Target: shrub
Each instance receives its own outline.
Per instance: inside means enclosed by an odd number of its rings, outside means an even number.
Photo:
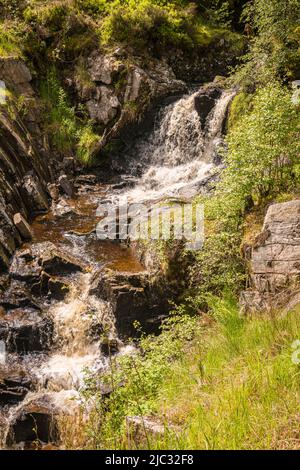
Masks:
[[[0,24],[0,57],[18,57],[22,56],[22,54],[19,42],[19,32],[18,28],[16,24],[6,22],[8,23]]]
[[[43,26],[47,26],[52,32],[58,32],[62,29],[63,25],[71,6],[71,2],[59,0],[45,4],[36,4],[30,5],[25,9],[24,14],[24,18],[26,22],[31,23],[35,23],[39,24]]]
[[[299,186],[300,170],[299,159],[300,145],[299,141],[300,123],[298,108],[292,101],[291,93],[288,88],[275,83],[259,90],[251,99],[251,108],[244,110],[244,105],[251,98],[241,95],[234,105],[244,111],[238,112],[239,118],[230,129],[227,138],[228,148],[224,157],[226,166],[221,175],[213,196],[199,199],[205,204],[206,240],[203,249],[196,254],[196,261],[191,267],[190,275],[192,292],[196,292],[204,297],[209,290],[219,296],[225,288],[238,295],[246,279],[244,266],[240,251],[243,234],[244,216],[255,206],[264,206],[282,193],[294,191]]]
[[[253,88],[256,84],[266,85],[275,79],[277,80],[293,78],[298,76],[300,72],[299,45],[300,41],[300,37],[297,31],[299,27],[300,9],[300,4],[299,0],[254,0],[251,2],[246,3],[243,16],[250,29],[251,35],[250,49],[244,59],[244,65],[238,69],[237,78],[245,87]]]
[[[165,376],[171,371],[173,362],[184,356],[183,345],[194,338],[197,330],[197,319],[186,315],[183,310],[178,310],[163,323],[161,335],[157,336],[143,336],[138,343],[136,353],[131,355],[110,357],[110,372],[104,372],[101,376],[88,372],[86,378],[86,388],[83,392],[83,396],[87,403],[93,403],[94,407],[88,427],[89,445],[95,449],[110,449],[119,448],[127,444],[122,441],[125,434],[125,416],[145,415],[152,412],[156,409],[156,399]],[[109,399],[104,399],[99,390],[99,383],[112,389]]]

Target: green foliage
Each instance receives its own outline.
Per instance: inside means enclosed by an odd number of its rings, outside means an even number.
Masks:
[[[162,444],[164,448],[196,449],[291,449],[300,442],[295,443],[295,433],[298,427],[300,386],[299,366],[292,362],[292,342],[299,337],[300,322],[297,312],[292,312],[286,316],[271,318],[267,316],[249,319],[240,317],[238,307],[229,299],[218,299],[210,296],[209,303],[212,317],[217,321],[199,333],[184,360],[173,367],[172,374],[165,380],[160,396],[161,409],[169,419],[170,424],[179,423],[183,428],[182,434],[176,441],[171,438]],[[157,442],[154,448],[162,448],[161,443]]]
[[[101,140],[101,138],[98,134],[94,132],[91,124],[87,124],[81,128],[77,132],[78,141],[77,148],[77,155],[79,159],[85,166],[90,166],[93,162],[93,156],[97,145]]]
[[[253,99],[253,110],[245,115],[229,134],[227,139],[228,149],[226,160],[227,167],[222,177],[222,192],[231,203],[237,213],[243,213],[249,204],[256,204],[267,198],[272,197],[281,192],[296,186],[299,182],[299,157],[300,145],[299,141],[300,121],[298,107],[293,104],[291,92],[278,84],[272,84],[258,91]]]
[[[298,107],[292,103],[292,95],[289,89],[275,83],[259,90],[254,96],[237,95],[227,141],[228,149],[224,157],[225,167],[212,197],[199,199],[205,204],[206,236],[204,248],[196,254],[196,262],[190,267],[191,289],[204,297],[208,291],[220,295],[224,289],[238,294],[246,278],[240,248],[242,241],[244,216],[255,206],[264,206],[267,202],[275,199],[279,194],[292,192],[299,186],[300,176],[299,158],[300,146],[299,142],[300,120]]]
[[[48,131],[52,139],[52,143],[56,149],[63,153],[68,153],[72,154],[76,152],[78,159],[85,165],[90,165],[93,151],[96,145],[101,139],[93,130],[90,122],[85,119],[82,122],[76,115],[75,108],[71,106],[65,91],[61,86],[57,77],[56,70],[52,68],[49,72],[46,80],[42,83],[41,90],[41,96],[45,102],[48,125]]]
[[[206,11],[207,11],[212,22],[220,27],[230,28],[232,21],[232,9],[229,1],[211,0],[208,7]]]
[[[299,76],[300,70],[299,48],[300,40],[299,28],[300,12],[300,0],[254,0],[251,2],[247,3],[244,12],[244,20],[250,27],[252,31],[251,36],[250,49],[245,58],[245,63],[238,71],[237,78],[244,86],[252,88],[256,84],[266,84],[275,79],[282,79],[291,78]]]
[[[0,23],[0,57],[20,57],[22,54],[21,49],[19,45],[19,41],[20,41],[18,28],[14,24],[6,25]]]
[[[74,108],[70,106],[67,96],[65,92],[59,83],[55,69],[51,69],[48,74],[47,79],[41,84],[41,96],[44,100],[47,110],[47,114],[49,125],[49,131],[52,137],[52,142],[59,151],[64,152],[71,151],[74,145],[77,126]]]
[[[232,130],[236,125],[239,125],[240,121],[246,113],[248,113],[252,108],[252,101],[253,95],[246,93],[242,91],[237,94],[234,98],[231,104],[228,119],[228,131]]]
[[[7,0],[0,0],[3,5],[3,11],[0,19],[7,29],[12,21],[17,20],[23,34],[17,42],[18,48],[31,56],[40,53],[55,61],[61,59],[72,60],[82,53],[97,46],[100,38],[102,44],[109,47],[120,43],[126,46],[131,46],[136,51],[145,53],[146,51],[156,55],[171,46],[187,49],[208,45],[219,38],[225,37],[232,48],[237,44],[240,49],[240,38],[229,31],[230,22],[227,4],[214,1],[210,7],[205,9],[206,15],[199,14],[199,9],[195,3],[187,0],[176,0],[170,1],[158,0],[52,0],[46,3],[39,0],[31,0],[11,3]]]
[[[123,440],[126,433],[125,428],[125,416],[145,415],[153,412],[156,408],[158,394],[163,381],[167,374],[171,372],[173,362],[180,359],[184,354],[183,346],[188,341],[192,340],[197,330],[197,320],[177,311],[163,323],[161,335],[157,336],[143,336],[140,340],[136,352],[130,355],[110,357],[110,371],[99,377],[89,373],[86,380],[86,389],[83,394],[88,403],[93,399],[94,407],[88,426],[89,445],[95,449],[119,448],[127,445]],[[99,391],[99,381],[113,390],[108,399],[103,397]]]
[[[64,1],[55,1],[57,2],[52,2],[40,4],[35,4],[35,1],[25,9],[24,14],[24,18],[26,22],[39,24],[43,26],[47,26],[52,32],[57,32],[61,30],[68,14],[70,10],[70,5]]]
[[[118,359],[112,358],[112,373],[102,377],[89,376],[84,398],[90,406],[92,401],[94,409],[88,424],[89,448],[100,449],[129,449],[134,447],[152,449],[292,449],[296,445],[295,438],[298,428],[300,389],[299,366],[292,362],[292,344],[299,336],[300,327],[299,312],[292,312],[284,317],[259,316],[251,319],[239,316],[239,309],[232,297],[219,298],[208,294],[209,316],[192,318],[186,314],[186,307],[178,308],[177,313],[165,326],[161,336],[141,339],[140,352]],[[128,439],[125,417],[136,416],[150,416],[165,426],[165,434],[161,436],[150,436],[133,443]],[[106,382],[115,391],[105,400],[99,392],[99,382]],[[177,427],[176,433],[171,426]]]
[[[192,32],[193,22],[193,17],[187,12],[178,8],[174,3],[168,2],[164,5],[156,4],[162,2],[153,2],[149,0],[129,0],[126,2],[113,1],[110,13],[103,22],[101,30],[102,41],[106,44],[113,42],[119,42],[133,45],[144,49],[147,44],[157,44],[159,41],[161,48],[171,44],[180,45],[193,46]]]

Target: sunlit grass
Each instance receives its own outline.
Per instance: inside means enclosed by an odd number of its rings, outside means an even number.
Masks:
[[[171,441],[163,443],[167,447],[179,447],[183,449],[290,449],[300,448],[300,431],[298,431],[300,415],[300,368],[292,362],[292,352],[291,343],[300,336],[300,309],[282,318],[264,316],[260,318],[240,319],[237,308],[225,302],[218,302],[214,310],[218,319],[216,324],[197,337],[191,349],[180,363],[175,364],[172,373],[166,380],[160,392],[160,408],[170,424],[180,424],[183,430],[178,442]],[[161,448],[161,443],[156,444]]]

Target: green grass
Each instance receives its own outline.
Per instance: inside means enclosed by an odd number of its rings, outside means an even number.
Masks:
[[[18,33],[18,29],[16,25],[11,23],[6,23],[0,24],[0,58],[6,58],[10,57],[14,58],[18,58],[22,56]]]
[[[296,312],[292,312],[284,318],[263,316],[259,318],[245,319],[239,317],[237,308],[227,301],[217,301],[212,309],[217,323],[202,332],[194,341],[192,349],[179,363],[175,364],[171,376],[165,380],[158,399],[167,420],[185,427],[177,442],[167,441],[163,445],[184,449],[289,449],[300,448],[299,422],[300,418],[300,368],[292,362],[292,342],[300,336],[300,309]],[[157,446],[162,446],[158,441]]]
[[[154,440],[151,436],[137,445],[141,448],[167,449],[300,449],[300,369],[292,360],[292,344],[300,335],[300,308],[284,317],[264,315],[250,319],[240,317],[235,302],[227,299],[222,300],[210,297],[211,314],[198,317],[175,316],[160,337],[141,340],[142,354],[128,358],[116,368],[113,361],[113,373],[110,378],[115,384],[123,382],[105,403],[105,410],[90,381],[90,394],[85,395],[95,400],[94,412],[88,427],[89,447],[126,449],[134,447],[127,439],[125,423],[126,416],[138,415],[151,416],[164,424],[166,429],[164,437]]]

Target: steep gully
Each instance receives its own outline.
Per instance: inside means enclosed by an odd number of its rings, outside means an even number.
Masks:
[[[77,189],[76,198],[63,197],[54,202],[49,213],[37,217],[32,224],[33,241],[25,244],[15,253],[7,276],[1,276],[6,287],[0,298],[0,338],[6,345],[6,360],[0,370],[0,416],[2,448],[26,448],[59,441],[59,416],[74,415],[79,409],[79,392],[84,383],[85,369],[96,372],[108,367],[108,351],[115,354],[130,354],[133,348],[126,343],[126,339],[133,334],[132,323],[138,319],[147,330],[154,326],[167,308],[166,301],[150,282],[147,270],[127,244],[97,239],[95,230],[98,220],[95,214],[99,201],[115,202],[126,198],[131,202],[145,202],[149,204],[168,199],[189,200],[207,188],[215,173],[215,168],[220,164],[219,149],[223,144],[222,139],[228,106],[235,93],[222,90],[213,85],[194,92],[165,107],[158,112],[153,130],[135,142],[128,154],[128,172],[120,178],[120,184],[114,185],[101,183],[92,175],[79,176],[76,181]]]

